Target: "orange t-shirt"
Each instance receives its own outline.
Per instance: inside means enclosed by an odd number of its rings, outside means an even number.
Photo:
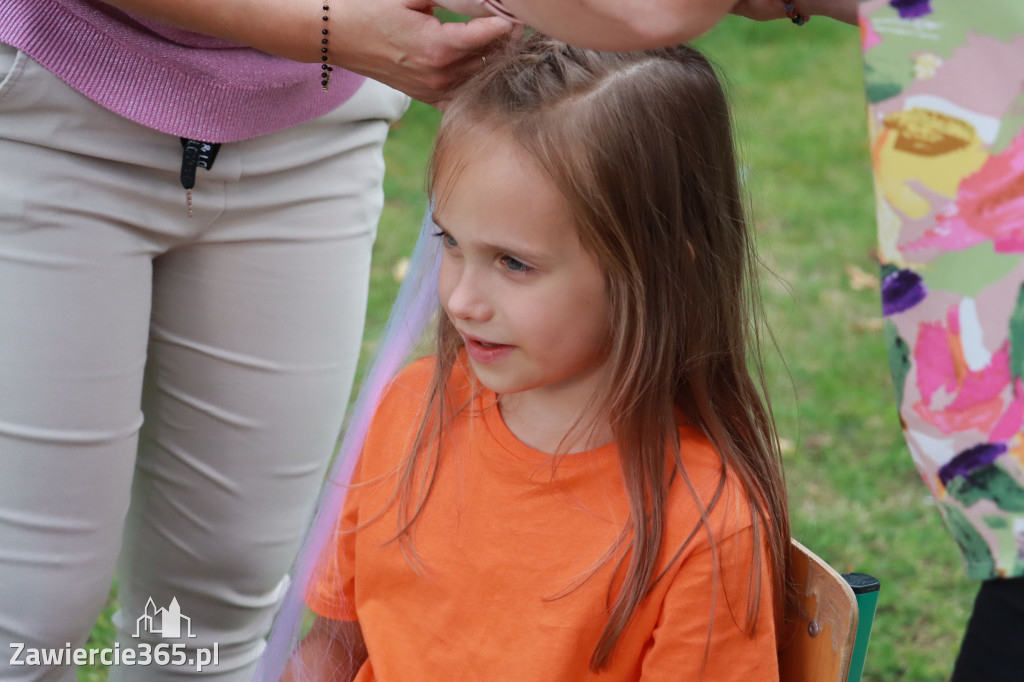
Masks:
[[[717,581],[707,532],[701,529],[634,614],[606,669],[592,673],[588,662],[607,621],[610,582],[618,556],[594,571],[630,519],[614,444],[556,458],[523,445],[504,425],[493,393],[483,388],[450,426],[431,495],[414,527],[415,546],[426,568],[419,573],[410,566],[396,541],[397,515],[392,499],[396,468],[402,462],[419,419],[433,366],[431,358],[412,363],[393,383],[374,417],[343,513],[330,568],[310,592],[309,606],[322,617],[359,622],[369,654],[356,682],[430,682],[467,680],[523,682],[644,681],[774,682],[778,679],[771,587],[766,567],[762,574],[759,617],[753,639],[743,634],[753,553],[748,504],[739,486],[727,478],[721,499],[710,515],[721,563]],[[710,500],[721,479],[720,461],[703,434],[681,425],[682,455],[688,477],[703,500]],[[689,488],[677,478],[670,491],[664,553],[670,557],[684,544],[700,518]],[[458,406],[472,395],[466,375],[457,369],[452,381]],[[706,650],[710,657],[700,675]]]

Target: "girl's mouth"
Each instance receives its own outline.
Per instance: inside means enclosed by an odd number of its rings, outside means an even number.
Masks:
[[[467,350],[470,359],[476,362],[484,364],[491,364],[505,357],[514,350],[514,346],[489,342],[464,334],[462,334],[463,340]]]

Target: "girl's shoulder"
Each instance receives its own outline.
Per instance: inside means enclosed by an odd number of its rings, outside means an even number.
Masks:
[[[430,389],[437,367],[437,355],[429,355],[417,359],[398,372],[385,391],[382,400],[382,404],[389,400],[406,400],[409,396],[424,397]],[[468,393],[473,390],[473,381],[465,360],[461,355],[456,361],[446,384],[446,391],[456,394]]]
[[[368,440],[378,436],[382,430],[395,431],[396,427],[408,427],[416,422],[422,417],[429,393],[434,367],[433,357],[424,357],[414,361],[399,371],[383,390],[373,413]]]
[[[680,424],[680,460],[669,493],[669,516],[686,517],[687,523],[706,514],[714,534],[719,539],[731,536],[750,527],[752,523],[752,500],[738,473],[726,464],[722,456],[704,433],[690,425]]]
[[[729,479],[729,471],[722,456],[706,434],[702,431],[688,422],[681,420],[678,425],[680,445],[679,462],[683,470],[695,484],[699,481],[716,486],[720,481]]]
[[[397,373],[384,390],[374,412],[374,423],[378,425],[384,423],[391,428],[417,425],[423,417],[433,387],[434,377],[437,370],[436,356],[432,355],[416,359]],[[461,356],[454,364],[444,389],[446,402],[452,405],[461,405],[469,402],[474,395],[474,383],[464,360]]]
[[[386,397],[394,392],[420,391],[421,395],[423,390],[430,385],[433,376],[435,364],[435,356],[425,356],[415,360],[398,372],[386,391]]]

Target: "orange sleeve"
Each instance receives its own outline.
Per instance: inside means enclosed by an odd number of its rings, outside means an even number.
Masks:
[[[306,605],[318,614],[339,621],[357,621],[355,610],[355,543],[360,525],[360,503],[372,497],[364,483],[394,463],[380,461],[394,450],[394,441],[403,442],[412,424],[418,423],[421,399],[433,373],[433,357],[419,359],[401,371],[384,391],[379,405],[371,420],[366,439],[348,486],[333,538],[326,546],[310,578],[306,594]],[[365,512],[362,521],[372,514]]]
[[[422,399],[433,372],[433,358],[418,359],[401,371],[384,392],[379,405],[370,422],[362,452],[353,472],[332,541],[327,543],[307,588],[306,603],[318,615],[336,620],[357,621],[355,600],[356,542],[361,526],[375,512],[365,511],[361,514],[361,504],[368,504],[373,495],[365,484],[397,464],[396,453],[402,452],[411,426],[419,423]]]
[[[353,472],[352,483],[348,488],[333,540],[325,546],[311,579],[306,601],[309,608],[322,617],[343,621],[356,621],[354,585],[356,529],[359,523],[359,508],[360,486],[356,485],[360,480],[362,457]]]
[[[752,530],[747,527],[717,542],[720,564],[717,579],[713,571],[714,560],[710,547],[688,556],[678,568],[666,593],[650,647],[643,659],[641,681],[778,682],[778,671],[772,589],[765,547],[758,548],[762,558],[761,585],[754,637],[746,635],[748,595],[752,587],[751,567],[753,562]]]

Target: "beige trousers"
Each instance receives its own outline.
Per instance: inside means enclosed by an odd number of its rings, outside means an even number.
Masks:
[[[360,346],[371,249],[382,202],[382,147],[389,123],[404,112],[406,97],[370,81],[345,105],[327,116],[286,131],[223,146],[211,170],[199,169],[193,194],[194,218],[187,216],[185,191],[179,181],[182,151],[179,139],[130,123],[79,95],[14,48],[0,44],[0,680],[76,680],[73,664],[11,664],[20,644],[22,663],[44,649],[83,646],[118,571],[118,654],[134,648],[136,664],[111,666],[111,680],[207,679],[240,682],[250,678],[340,427]],[[159,644],[177,665],[139,664]],[[200,650],[216,651],[219,664],[195,673]],[[182,627],[180,638],[168,637],[174,620]]]

